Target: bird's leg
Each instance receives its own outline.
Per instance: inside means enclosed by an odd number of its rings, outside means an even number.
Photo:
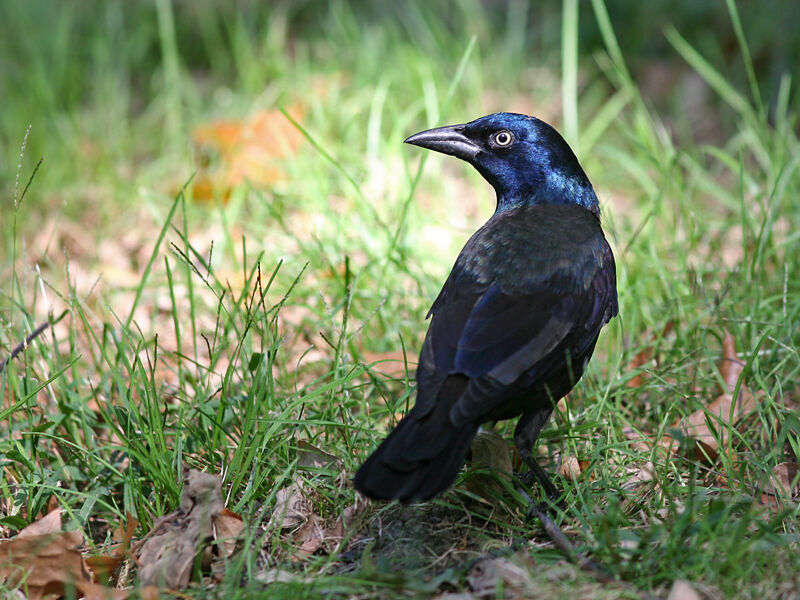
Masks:
[[[530,468],[529,475],[535,479],[543,489],[549,501],[561,508],[565,507],[562,499],[561,501],[561,492],[552,481],[545,470],[531,457],[530,460],[525,460],[527,466]]]
[[[536,480],[543,489],[549,502],[543,504],[548,508],[555,507],[562,510],[566,507],[562,498],[560,490],[555,486],[546,472],[536,461],[532,454],[532,449],[542,428],[549,418],[553,408],[548,408],[538,411],[524,414],[520,419],[515,430],[514,439],[520,457],[531,471],[521,477],[523,482],[531,483],[532,478]],[[532,504],[527,513],[531,516],[540,509]]]

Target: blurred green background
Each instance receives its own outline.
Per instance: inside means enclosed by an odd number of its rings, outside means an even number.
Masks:
[[[43,155],[49,163],[39,182],[75,200],[74,183],[82,178],[133,180],[137,169],[155,160],[165,149],[187,143],[187,127],[197,119],[242,113],[253,100],[277,105],[308,96],[308,77],[348,72],[352,95],[364,94],[363,85],[389,81],[388,117],[422,97],[422,82],[427,76],[440,87],[449,81],[471,36],[476,36],[481,69],[469,66],[447,118],[465,120],[479,115],[462,109],[477,91],[494,98],[554,92],[545,74],[561,71],[561,2],[466,0],[442,2],[298,1],[255,2],[86,0],[61,2],[4,0],[0,5],[0,147],[0,178],[6,199],[15,175],[19,147],[28,124],[35,126],[27,148],[31,162]],[[646,101],[677,119],[686,111],[687,126],[676,131],[705,140],[725,138],[737,124],[728,111],[715,111],[720,102],[707,93],[707,87],[686,74],[691,72],[666,39],[663,31],[672,26],[736,88],[744,92],[749,86],[736,36],[724,1],[614,0],[605,3],[623,55]],[[768,106],[775,106],[781,77],[788,73],[796,82],[800,64],[800,3],[792,0],[771,0],[737,5],[761,92]],[[603,42],[589,1],[580,1],[579,44],[582,89],[603,78],[602,60]],[[354,125],[369,105],[337,115],[339,129]],[[93,142],[102,144],[102,153],[86,155]],[[497,110],[502,103],[484,99],[487,110]]]

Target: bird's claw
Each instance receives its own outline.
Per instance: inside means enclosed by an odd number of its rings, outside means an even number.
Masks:
[[[544,492],[546,499],[538,503],[548,511],[556,510],[565,511],[567,507],[563,494],[550,479],[540,466],[538,469],[532,469],[525,473],[514,475],[523,486],[530,487],[534,481],[538,482]],[[533,505],[536,504],[528,497],[529,502]],[[532,508],[531,505],[528,512],[529,515]]]

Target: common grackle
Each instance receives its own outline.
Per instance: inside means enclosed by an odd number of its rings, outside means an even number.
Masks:
[[[461,158],[475,167],[497,192],[496,213],[468,240],[428,315],[432,319],[418,360],[416,404],[355,474],[354,487],[369,497],[413,502],[427,500],[450,487],[468,454],[471,442],[482,423],[521,416],[513,435],[519,454],[553,501],[559,493],[532,455],[532,449],[556,402],[570,391],[582,375],[603,326],[618,313],[615,260],[601,228],[598,201],[591,184],[566,141],[550,125],[533,117],[510,113],[496,113],[465,124],[437,128],[414,134],[404,142]]]

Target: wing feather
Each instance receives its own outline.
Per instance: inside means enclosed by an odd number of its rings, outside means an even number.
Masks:
[[[468,394],[454,402],[452,410],[463,418],[491,413],[508,394],[518,392],[517,388],[534,388],[562,369],[570,357],[583,359],[587,351],[591,352],[601,328],[617,311],[614,258],[598,224],[594,223],[584,237],[566,237],[562,245],[550,238],[545,240],[551,261],[542,262],[543,253],[535,248],[520,256],[503,257],[503,264],[492,253],[491,230],[479,230],[464,249],[430,312],[433,318],[420,356],[417,408],[424,415],[439,399],[438,390],[449,375],[465,375],[477,384],[472,388],[488,390],[476,396]],[[540,221],[527,222],[518,216],[504,225],[505,240],[535,235]],[[525,264],[527,255],[537,264]],[[476,249],[486,253],[476,259]]]

